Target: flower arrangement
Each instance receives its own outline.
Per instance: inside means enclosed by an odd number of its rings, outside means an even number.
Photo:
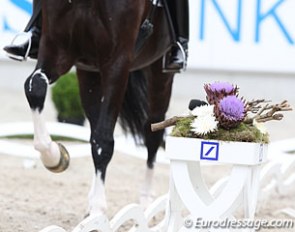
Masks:
[[[171,136],[182,137],[187,137],[231,141],[269,143],[268,135],[262,123],[272,120],[281,120],[283,117],[282,111],[290,111],[292,109],[286,100],[279,104],[271,104],[263,99],[259,100],[247,101],[243,98],[239,98],[239,89],[238,87],[226,82],[216,82],[211,84],[206,84],[204,87],[206,94],[206,98],[207,102],[199,101],[199,105],[190,111],[189,115],[182,117],[175,117],[152,125],[152,130],[155,131],[170,126],[175,125]]]

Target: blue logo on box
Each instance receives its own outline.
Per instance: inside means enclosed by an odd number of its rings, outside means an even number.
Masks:
[[[219,143],[215,142],[207,142],[203,141],[202,143],[201,141],[201,154],[200,159],[203,160],[213,160],[217,161],[219,156]]]

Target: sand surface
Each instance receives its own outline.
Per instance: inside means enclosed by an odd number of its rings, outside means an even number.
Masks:
[[[77,158],[72,160],[70,168],[65,172],[61,174],[53,174],[47,171],[38,160],[36,168],[28,169],[24,168],[24,159],[0,155],[0,232],[29,232],[38,231],[47,226],[54,224],[61,226],[68,230],[72,229],[76,225],[82,220],[87,208],[87,196],[92,176],[93,168],[91,157]],[[139,190],[144,176],[145,166],[145,162],[116,152],[109,168],[107,176],[106,188],[108,204],[108,215],[110,218],[124,206],[129,203],[138,202],[139,194]],[[280,218],[289,218],[282,214],[275,214],[277,210],[287,207],[293,207],[295,210],[295,188],[285,196],[274,193],[270,201],[266,203],[257,214],[257,218],[273,219]],[[157,164],[155,172],[154,185],[154,192],[155,196],[160,196],[168,191],[168,186],[169,166],[162,164]],[[208,185],[212,185],[219,177],[229,172],[229,167],[221,167],[217,166],[211,167],[205,166],[203,170]],[[264,230],[267,231],[295,231],[283,229],[284,230]]]

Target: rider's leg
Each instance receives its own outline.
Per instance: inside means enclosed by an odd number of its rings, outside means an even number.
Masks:
[[[183,68],[185,63],[186,63],[188,51],[189,31],[189,4],[188,0],[167,0],[168,5],[172,20],[178,44],[172,47],[170,60],[168,61],[167,66],[168,69],[179,69]],[[184,52],[186,54],[183,54],[183,50]],[[181,45],[182,49],[180,47]]]
[[[30,20],[25,29],[25,32],[31,32],[31,45],[30,50],[28,56],[31,58],[37,58],[39,45],[40,38],[41,34],[41,30],[42,18],[41,11],[42,5],[41,0],[34,0],[33,3],[33,14]],[[29,39],[28,41],[22,44],[18,45],[9,45],[5,47],[4,48],[4,49],[7,53],[12,55],[12,57],[21,59],[25,57],[29,44]]]

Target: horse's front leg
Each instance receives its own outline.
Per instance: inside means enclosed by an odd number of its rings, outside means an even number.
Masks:
[[[46,128],[45,121],[43,120],[42,113],[44,107],[44,103],[49,82],[45,72],[42,71],[42,69],[38,69],[30,76],[28,78],[25,83],[25,93],[31,109],[33,118],[34,128],[34,145],[35,149],[41,153],[41,159],[45,167],[49,170],[53,172],[62,172],[68,167],[69,163],[69,156],[67,151],[63,146],[52,141],[50,136]]]
[[[113,62],[111,67],[106,67],[101,70],[102,84],[101,88],[99,113],[95,125],[93,124],[91,128],[91,141],[92,153],[95,169],[95,173],[91,190],[89,194],[89,214],[101,214],[105,213],[107,205],[106,204],[105,189],[104,185],[107,167],[112,157],[114,148],[114,139],[113,134],[118,115],[123,101],[129,72],[129,63],[122,58],[117,61]]]
[[[101,77],[99,73],[85,71],[78,69],[77,70],[81,100],[86,116],[89,121],[92,133],[96,130],[97,122],[99,117],[99,113],[100,105],[102,100],[101,81]],[[107,206],[106,205],[106,199],[104,190],[104,186],[101,175],[101,171],[97,171],[95,164],[95,173],[94,173],[91,187],[90,191],[88,195],[89,201],[89,205],[87,214],[94,213],[101,213],[105,211]]]

